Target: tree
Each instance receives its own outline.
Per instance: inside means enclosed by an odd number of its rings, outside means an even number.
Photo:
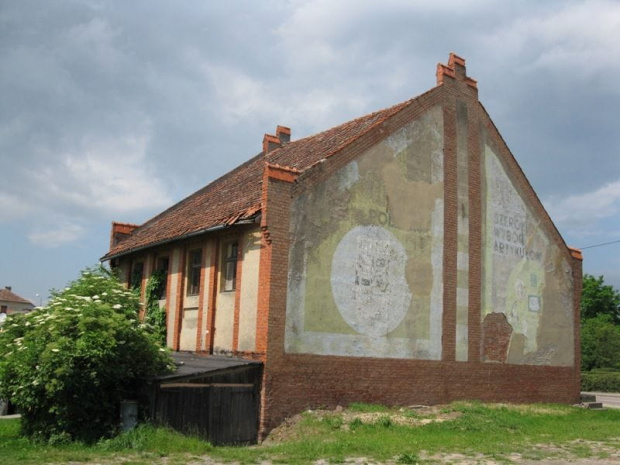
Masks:
[[[82,272],[81,277],[63,291],[53,293],[49,305],[28,314],[7,318],[0,332],[0,396],[10,399],[22,413],[22,431],[26,436],[51,441],[79,440],[89,442],[114,434],[118,423],[120,401],[137,397],[141,378],[173,369],[169,352],[158,344],[155,332],[150,325],[140,323],[138,316],[139,302],[134,293],[125,289],[111,273],[100,267]]]
[[[600,314],[595,317],[583,320],[581,327],[581,337],[582,369],[587,371],[599,368],[617,368],[620,364],[620,327],[614,324],[610,315]]]
[[[620,294],[613,286],[604,284],[604,280],[603,276],[595,277],[586,273],[583,278],[583,285],[581,301],[581,317],[582,321],[587,319],[596,317],[598,315],[609,315],[613,324],[620,325]]]

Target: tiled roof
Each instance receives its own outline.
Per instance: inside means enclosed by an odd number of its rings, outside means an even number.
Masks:
[[[0,301],[28,304],[33,305],[31,302],[17,295],[10,290],[6,288],[2,288],[1,290],[0,288]]]
[[[288,143],[266,154],[262,152],[246,162],[148,221],[135,230],[126,238],[112,248],[101,260],[105,260],[140,249],[178,239],[219,226],[231,225],[238,221],[251,218],[261,210],[261,182],[265,163],[276,164],[303,172],[315,164],[339,151],[387,119],[410,105],[414,100],[409,100],[392,107],[361,117],[312,136]]]

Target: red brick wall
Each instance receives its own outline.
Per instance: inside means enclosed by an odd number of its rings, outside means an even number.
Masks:
[[[263,247],[261,251],[260,282],[257,333],[257,352],[264,352],[265,365],[262,389],[261,436],[283,420],[307,408],[330,407],[356,402],[391,404],[436,404],[462,399],[515,402],[577,402],[579,397],[579,319],[578,314],[581,279],[581,262],[573,258],[506,145],[477,99],[477,89],[457,60],[454,76],[441,75],[442,84],[421,96],[411,105],[334,156],[293,180],[274,179],[266,174],[263,181]],[[432,361],[324,356],[284,353],[284,340],[287,293],[290,207],[292,197],[323,180],[396,130],[438,104],[444,108],[444,175],[445,183],[443,361]],[[565,250],[575,278],[575,367],[557,367],[481,362],[481,320],[482,220],[481,153],[485,138],[493,142],[517,188],[561,249]],[[469,362],[455,362],[457,216],[456,167],[456,99],[467,104],[468,122],[467,141],[470,218],[469,223]]]
[[[447,362],[298,355],[284,355],[278,361],[268,360],[266,367],[265,388],[267,392],[265,396],[263,432],[278,425],[282,420],[308,408],[326,407],[331,408],[353,402],[365,402],[392,405],[433,404],[444,403],[456,400],[479,399],[485,401],[528,402],[555,402],[570,403],[579,401],[579,389],[575,384],[574,369],[564,367],[549,367],[476,362]]]

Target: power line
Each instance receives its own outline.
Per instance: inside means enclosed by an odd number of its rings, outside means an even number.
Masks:
[[[588,246],[584,247],[580,247],[580,250],[583,250],[598,247],[604,246],[617,243],[620,243],[620,239],[614,241],[598,244]]]

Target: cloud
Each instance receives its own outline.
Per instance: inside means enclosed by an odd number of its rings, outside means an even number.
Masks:
[[[520,80],[520,87],[528,89],[536,86],[534,81],[525,85],[523,80],[535,79],[545,85],[551,84],[561,90],[580,93],[575,84],[596,83],[598,87],[595,91],[619,94],[620,89],[609,76],[620,72],[620,60],[615,59],[620,53],[620,3],[612,0],[591,0],[540,4],[530,12],[517,15],[509,22],[503,21],[494,27],[481,29],[473,34],[473,41],[480,50],[484,50],[485,60],[483,66],[490,68],[494,76],[515,74],[511,80]],[[557,89],[547,88],[552,93]]]
[[[527,72],[538,72],[546,69],[558,73],[569,73],[584,78],[606,82],[605,73],[620,71],[620,62],[611,58],[620,56],[620,44],[618,40],[620,27],[620,4],[611,1],[597,0],[590,2],[583,2],[576,4],[568,4],[565,8],[541,18],[534,18],[517,22],[512,30],[508,31],[507,35],[520,38],[519,43],[522,48],[536,44],[538,50],[530,65],[524,68]],[[608,90],[618,92],[618,86],[609,86]]]
[[[268,110],[270,105],[273,105],[264,83],[246,74],[241,70],[223,66],[214,65],[210,63],[204,63],[202,67],[214,90],[222,116],[228,124],[238,124],[241,119],[249,118],[262,110]]]
[[[43,204],[64,204],[66,208],[77,208],[82,212],[97,213],[106,215],[161,208],[169,204],[171,200],[162,181],[152,173],[146,158],[146,150],[148,139],[145,135],[115,139],[93,140],[84,140],[82,152],[64,154],[60,164],[47,167],[33,174],[38,186],[39,201]]]
[[[0,192],[0,223],[7,223],[27,217],[32,211],[33,207],[29,202],[25,201],[18,196],[11,193]]]
[[[50,248],[54,248],[76,241],[84,235],[85,231],[83,227],[79,225],[66,222],[59,224],[51,225],[49,229],[39,229],[28,234],[28,239],[35,245]]]
[[[118,45],[121,33],[113,28],[106,19],[96,17],[84,22],[76,24],[59,34],[58,40],[61,47],[58,51],[59,59],[74,65],[78,63],[84,67],[94,66],[100,71],[105,71],[112,74],[122,72],[122,67],[129,65],[128,58]]]
[[[620,211],[620,180],[607,184],[593,191],[580,194],[576,194],[561,198],[559,197],[552,197],[546,200],[544,203],[551,217],[558,225],[570,230],[574,233],[578,231],[581,236],[590,235],[588,232],[595,228],[599,221],[616,216]]]

